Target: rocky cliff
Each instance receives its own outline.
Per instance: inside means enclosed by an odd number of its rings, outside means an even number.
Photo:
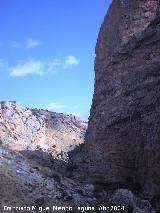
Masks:
[[[95,87],[88,128],[86,133],[85,142],[72,152],[71,156],[73,160],[68,168],[73,179],[68,178],[54,170],[54,162],[50,153],[57,158],[61,152],[67,152],[83,142],[85,127],[84,123],[73,116],[69,116],[41,110],[33,110],[22,107],[14,102],[0,102],[0,108],[0,189],[0,195],[1,205],[17,206],[36,205],[36,209],[30,212],[37,212],[37,208],[52,205],[76,207],[72,212],[79,212],[76,206],[93,206],[97,207],[91,212],[117,212],[117,209],[110,209],[110,207],[125,206],[120,211],[128,213],[160,213],[160,207],[160,4],[159,0],[113,0],[113,1],[101,27],[96,46],[95,73]],[[107,210],[98,209],[100,205],[107,205]],[[84,186],[80,180],[84,180],[88,183]],[[64,212],[61,208],[60,212]]]
[[[74,176],[84,176],[83,170],[87,171],[85,178],[97,182],[105,183],[107,185],[111,184],[119,186],[131,187],[136,186],[140,189],[140,186],[148,197],[160,198],[160,96],[160,4],[159,0],[113,0],[113,1],[101,27],[98,38],[96,48],[95,71],[95,80],[94,93],[90,116],[88,129],[86,135],[84,146],[80,147],[74,160],[75,167]]]
[[[86,123],[82,121],[76,117],[72,115],[66,115],[62,113],[48,112],[50,111],[45,110],[31,109],[23,107],[15,102],[0,102],[0,141],[2,145],[13,150],[21,151],[26,150],[34,151],[35,150],[42,150],[43,152],[52,153],[56,157],[60,156],[66,158],[67,156],[67,152],[75,148],[78,144],[83,143],[84,138],[84,134],[86,130]]]
[[[21,106],[15,102],[0,102],[0,138],[1,142],[0,147],[0,212],[22,212],[27,213],[46,212],[50,213],[55,212],[72,212],[76,213],[80,212],[113,212],[122,210],[127,213],[133,211],[133,213],[156,213],[149,202],[134,194],[128,189],[118,189],[107,190],[103,187],[95,186],[89,182],[83,184],[76,178],[71,179],[66,176],[66,164],[63,160],[67,160],[67,155],[68,151],[73,149],[76,145],[82,143],[84,134],[86,128],[86,124],[75,117],[71,115],[58,114],[44,110],[32,110]],[[70,168],[69,173],[74,169]],[[104,206],[104,211],[102,205]]]

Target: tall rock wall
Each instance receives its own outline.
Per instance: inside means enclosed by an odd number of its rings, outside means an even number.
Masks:
[[[148,196],[158,194],[160,189],[160,4],[159,0],[113,0],[113,1],[101,27],[96,46],[95,73],[95,80],[94,93],[90,116],[88,129],[86,135],[84,146],[80,147],[73,163],[77,165],[77,170],[75,170],[75,175],[84,174],[88,174],[84,177],[95,182],[127,184],[138,182],[143,188]]]

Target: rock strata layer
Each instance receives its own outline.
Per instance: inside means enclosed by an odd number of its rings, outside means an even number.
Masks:
[[[81,175],[86,174],[85,179],[89,179],[95,182],[100,182],[108,184],[112,184],[135,186],[142,187],[147,196],[154,198],[160,196],[160,100],[160,4],[159,0],[113,0],[113,1],[101,27],[96,46],[95,73],[95,82],[94,93],[90,116],[88,129],[86,135],[84,146],[80,147],[74,160],[74,166],[76,165],[74,172],[75,176]]]

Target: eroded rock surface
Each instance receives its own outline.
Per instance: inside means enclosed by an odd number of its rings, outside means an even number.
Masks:
[[[7,149],[3,147],[0,147],[0,212],[12,212],[10,213],[18,212],[31,213],[42,212],[44,211],[48,213],[57,212],[72,212],[76,213],[83,212],[85,213],[90,212],[94,213],[101,212],[99,213],[105,212],[106,213],[117,212],[117,207],[122,208],[124,213],[129,213],[133,211],[135,213],[155,213],[150,203],[146,200],[137,197],[130,191],[126,189],[110,190],[102,190],[89,183],[87,184],[83,184],[78,181],[67,178],[60,173],[49,167],[37,162],[33,159],[29,159],[18,152]],[[11,208],[12,209],[4,210],[4,206]],[[19,210],[13,207],[22,208]],[[26,211],[25,207],[30,208]]]
[[[96,46],[95,73],[95,84],[94,93],[89,122],[84,145],[77,150],[76,157],[74,157],[74,175],[80,178],[81,176],[94,182],[98,182],[110,184],[117,184],[117,186],[136,187],[143,190],[147,196],[154,200],[154,198],[160,199],[160,2],[157,0],[113,0],[112,4],[107,14],[101,27]],[[85,177],[83,171],[85,171],[86,176]]]
[[[50,111],[45,110],[31,109],[23,107],[15,102],[0,102],[0,140],[3,145],[4,146],[14,150],[22,151],[27,150],[33,151],[36,150],[41,150],[44,152],[51,153],[57,158],[61,158],[65,159],[67,157],[66,153],[71,150],[75,148],[78,144],[83,143],[84,139],[84,134],[86,130],[86,123],[82,121],[76,117],[72,115],[66,115],[62,113],[48,112]]]
[[[23,209],[17,210],[17,212],[32,213],[43,212],[42,209],[49,208],[45,211],[49,213],[55,212],[80,212],[76,208],[81,205],[85,206],[92,205],[96,203],[96,199],[93,194],[88,194],[87,192],[86,186],[78,183],[77,182],[67,178],[51,169],[47,166],[44,166],[40,163],[35,162],[34,160],[30,160],[19,153],[5,148],[0,147],[0,212],[9,212],[14,213],[16,211],[13,207],[21,208],[26,207],[30,207],[30,210]],[[11,208],[10,210],[4,210],[4,206],[7,206]],[[73,209],[69,211],[69,206]]]

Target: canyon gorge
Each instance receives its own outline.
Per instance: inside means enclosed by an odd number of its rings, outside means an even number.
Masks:
[[[95,50],[96,55],[94,68],[95,74],[94,94],[88,124],[82,121],[73,115],[66,115],[45,110],[31,109],[23,107],[15,102],[8,102],[4,101],[0,103],[0,175],[1,179],[0,194],[1,205],[25,205],[31,203],[40,206],[46,206],[52,204],[66,206],[95,206],[96,209],[90,212],[117,212],[117,209],[98,210],[99,205],[116,206],[125,206],[118,212],[131,213],[160,213],[160,207],[160,0],[113,0],[101,26]],[[71,212],[81,212],[75,209]],[[33,213],[39,211],[35,209]]]

